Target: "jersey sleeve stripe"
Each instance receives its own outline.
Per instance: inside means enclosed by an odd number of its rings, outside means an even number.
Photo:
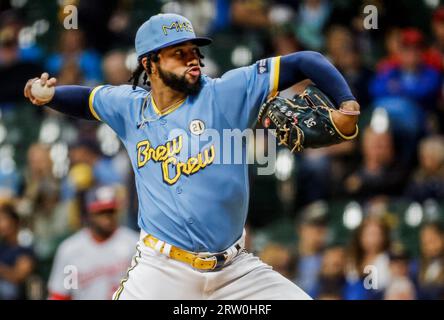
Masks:
[[[268,98],[270,98],[276,95],[278,90],[279,79],[280,69],[280,56],[271,59],[270,81],[269,90],[269,94]]]
[[[94,88],[90,94],[89,99],[89,108],[91,113],[97,120],[102,121],[96,112],[94,108],[93,102],[94,104],[94,98],[96,93],[99,89],[103,87],[103,84],[102,86],[98,86]]]

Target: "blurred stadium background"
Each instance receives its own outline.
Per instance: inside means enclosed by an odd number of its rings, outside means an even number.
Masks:
[[[248,65],[264,57],[282,55],[301,50],[315,50],[323,53],[344,75],[361,105],[362,111],[359,140],[320,150],[308,150],[295,156],[279,149],[275,175],[257,176],[256,165],[251,166],[251,194],[248,224],[248,247],[270,265],[319,299],[444,299],[444,195],[444,107],[442,78],[444,65],[444,9],[438,0],[373,1],[357,0],[185,0],[181,1],[143,0],[46,1],[40,0],[0,0],[0,299],[47,299],[47,283],[55,253],[60,243],[81,228],[85,222],[84,193],[96,184],[113,184],[120,190],[120,223],[137,230],[137,204],[132,173],[126,152],[113,132],[104,124],[73,119],[48,109],[32,106],[23,97],[23,87],[27,80],[47,71],[58,78],[58,84],[79,84],[93,86],[104,83],[125,84],[136,64],[133,42],[135,31],[148,17],[159,12],[175,12],[187,16],[193,23],[197,34],[212,36],[214,44],[204,49],[206,74],[216,77],[233,68]],[[79,30],[63,29],[64,6],[72,4],[79,9]],[[378,29],[366,30],[363,26],[363,7],[370,4],[378,8]],[[377,266],[377,290],[366,290],[363,285],[368,264]],[[31,258],[33,267],[14,278],[15,263],[22,254]],[[11,232],[8,216],[20,218],[17,233]],[[16,238],[20,250],[8,251],[10,237]],[[295,86],[280,94],[290,96],[297,92]]]

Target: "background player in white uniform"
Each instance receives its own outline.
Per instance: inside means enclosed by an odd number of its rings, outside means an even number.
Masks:
[[[86,199],[89,225],[67,239],[58,248],[48,284],[49,299],[60,300],[83,300],[87,299],[102,300],[107,300],[111,299],[113,292],[118,288],[120,280],[124,275],[130,263],[138,237],[136,232],[118,224],[117,202],[114,188],[110,186],[102,186],[88,192]]]
[[[243,231],[248,210],[249,188],[247,163],[237,164],[214,164],[215,157],[223,159],[224,151],[213,140],[201,141],[198,137],[208,129],[216,130],[222,138],[224,130],[238,129],[242,131],[253,126],[257,118],[260,106],[270,97],[302,80],[310,79],[344,110],[357,111],[359,107],[343,77],[322,55],[314,52],[302,52],[262,60],[250,66],[233,70],[216,80],[200,73],[203,57],[198,47],[211,43],[210,39],[196,37],[191,23],[184,17],[173,14],[160,14],[152,17],[138,29],[135,43],[140,65],[135,72],[133,85],[88,87],[70,86],[58,86],[48,106],[70,115],[105,122],[116,132],[127,150],[133,167],[139,200],[139,222],[141,236],[132,266],[114,296],[115,299],[310,299],[302,290],[243,249]],[[331,116],[345,139],[351,139],[357,136],[356,124],[357,117],[334,112]],[[37,106],[47,103],[33,96],[30,89],[37,78],[28,81],[24,94]],[[150,80],[150,92],[136,86],[141,75]],[[44,73],[41,82],[53,87],[57,80]],[[193,141],[191,154],[185,145],[185,141]],[[245,154],[247,145],[243,143],[240,151]]]

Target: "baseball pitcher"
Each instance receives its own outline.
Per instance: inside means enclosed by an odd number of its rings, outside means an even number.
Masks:
[[[248,209],[249,189],[247,163],[237,164],[220,163],[215,161],[228,151],[213,140],[203,141],[202,137],[209,128],[223,136],[223,130],[234,129],[243,130],[253,127],[258,119],[265,128],[271,128],[279,142],[297,153],[305,148],[326,146],[355,138],[357,134],[358,105],[343,77],[321,54],[307,51],[262,60],[252,65],[229,71],[220,78],[213,79],[201,73],[204,57],[198,48],[212,43],[210,39],[196,36],[190,21],[177,14],[159,14],[152,17],[137,30],[135,45],[139,64],[133,75],[132,85],[87,87],[77,86],[56,86],[56,80],[45,73],[39,78],[29,80],[24,89],[25,96],[36,105],[45,105],[72,116],[105,122],[117,133],[128,152],[134,172],[139,201],[139,223],[141,234],[132,263],[113,298],[118,299],[311,299],[301,289],[244,249],[244,226]],[[277,97],[277,92],[308,78],[316,85],[308,87],[304,93],[290,100]],[[47,88],[55,88],[55,93],[48,98],[40,98],[32,93],[31,87],[37,80]],[[138,86],[140,76],[149,86],[149,91]],[[246,146],[244,142],[241,152],[245,152]]]

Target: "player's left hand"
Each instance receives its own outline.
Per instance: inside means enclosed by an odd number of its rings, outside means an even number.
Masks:
[[[348,114],[349,113],[354,113],[360,111],[360,106],[357,102],[353,100],[343,102],[340,106],[340,109],[342,112],[333,109],[332,116],[333,120],[338,130],[343,134],[347,136],[352,135],[356,131],[356,127],[358,120],[358,115]]]

